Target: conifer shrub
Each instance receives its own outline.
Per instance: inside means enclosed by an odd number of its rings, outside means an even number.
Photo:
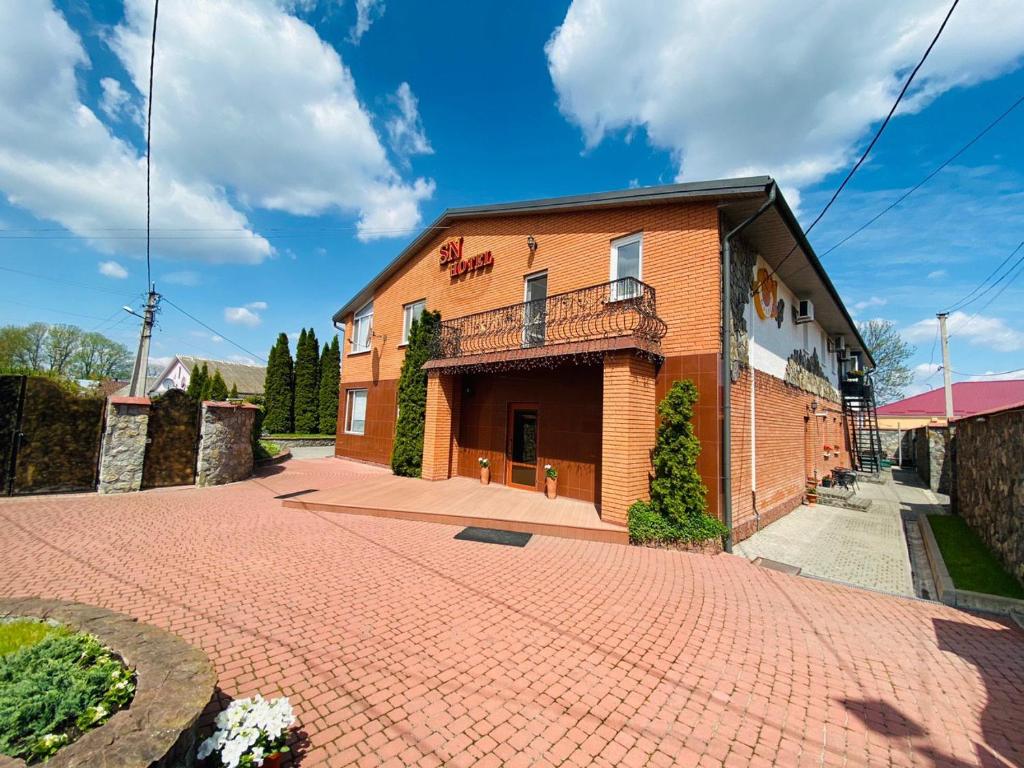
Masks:
[[[239,393],[237,388],[237,384],[233,382],[228,397],[233,400],[238,399],[239,397]]]
[[[628,515],[630,538],[635,543],[674,542],[701,542],[726,535],[727,530],[721,522],[707,514],[706,488],[697,469],[697,460],[702,446],[693,432],[692,422],[697,395],[696,387],[691,380],[677,380],[658,406],[659,424],[653,458],[654,474],[650,488],[651,502],[638,501],[631,506]]]
[[[191,373],[188,387],[185,394],[198,403],[204,399],[204,392],[208,386],[209,375],[207,365],[205,362],[202,366],[196,366]]]
[[[219,402],[227,401],[228,396],[228,389],[224,380],[219,370],[216,370],[210,379],[204,399]]]
[[[424,311],[420,318],[412,323],[399,380],[397,394],[399,411],[390,465],[397,476],[420,477],[422,461],[427,385],[427,374],[421,368],[430,358],[434,340],[440,325],[440,313]]]
[[[319,369],[320,349],[314,330],[310,328],[301,332],[296,351],[294,382],[294,432],[311,434],[318,432],[319,402],[318,392],[319,384]]]
[[[281,332],[269,354],[265,377],[263,410],[264,412],[263,427],[268,433],[281,434],[293,432],[293,365],[287,335]]]
[[[321,434],[332,435],[336,433],[336,425],[339,406],[340,366],[340,347],[338,338],[336,334],[330,344],[325,343],[320,365],[319,414],[319,429]]]

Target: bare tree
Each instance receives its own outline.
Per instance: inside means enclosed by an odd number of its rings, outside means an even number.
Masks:
[[[893,322],[883,319],[875,319],[858,324],[858,329],[876,365],[872,375],[875,387],[876,397],[879,403],[886,403],[901,399],[904,395],[903,388],[912,383],[913,374],[906,364],[917,348],[903,340]]]

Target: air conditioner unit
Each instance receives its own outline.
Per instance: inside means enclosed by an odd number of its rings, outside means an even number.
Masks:
[[[796,323],[803,323],[812,322],[814,319],[814,309],[813,304],[810,300],[804,299],[800,299],[797,303],[797,312]]]
[[[833,338],[834,349],[837,351],[845,350],[846,346],[845,337],[840,335]]]
[[[827,353],[834,353],[836,350],[834,340],[831,338],[826,338],[826,349]]]

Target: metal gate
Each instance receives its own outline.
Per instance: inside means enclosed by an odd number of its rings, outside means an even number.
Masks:
[[[76,394],[54,380],[43,377],[0,377],[0,406],[4,412],[0,419],[0,438],[4,443],[0,455],[6,454],[6,493],[17,495],[89,491],[95,488],[105,412],[105,399],[97,396]],[[15,425],[11,436],[11,424]]]
[[[183,391],[173,389],[152,400],[150,408],[143,471],[142,488],[151,488],[194,484],[195,480],[199,430],[200,409],[198,404]]]

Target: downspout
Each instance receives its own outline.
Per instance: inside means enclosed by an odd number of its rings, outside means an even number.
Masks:
[[[723,448],[724,500],[723,521],[727,529],[725,544],[725,552],[732,552],[733,511],[732,506],[732,485],[731,384],[732,309],[731,304],[731,240],[750,225],[776,203],[777,185],[772,181],[767,199],[758,210],[724,236],[722,248],[723,270],[722,312],[723,322],[722,348],[723,354]]]

